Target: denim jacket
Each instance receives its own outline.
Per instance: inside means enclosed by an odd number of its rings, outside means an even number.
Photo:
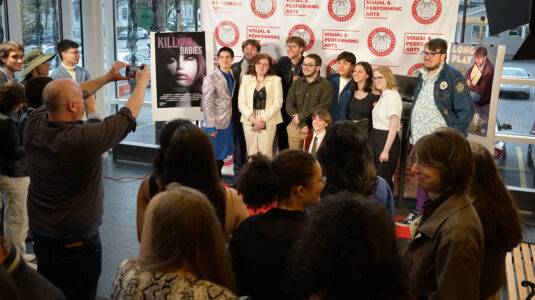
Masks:
[[[434,85],[434,96],[435,104],[449,127],[455,128],[464,135],[467,136],[467,129],[474,115],[474,104],[465,80],[461,73],[445,62]],[[413,109],[418,97],[419,93],[422,87],[423,80],[421,74],[420,75],[413,94],[414,98],[412,105]]]

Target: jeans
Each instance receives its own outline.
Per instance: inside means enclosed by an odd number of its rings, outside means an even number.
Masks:
[[[94,300],[96,296],[98,281],[101,272],[102,258],[102,250],[100,238],[98,232],[90,237],[67,237],[63,238],[55,237],[47,237],[36,234],[32,234],[32,238],[34,242],[34,249],[37,260],[38,272],[41,274],[62,291],[68,299],[86,299]]]
[[[4,229],[5,237],[14,244],[20,254],[26,254],[26,246],[25,242],[27,234],[28,228],[27,199],[29,181],[29,177],[11,177],[3,175],[0,175],[0,189],[4,191],[4,196],[3,200],[5,204],[4,219]]]

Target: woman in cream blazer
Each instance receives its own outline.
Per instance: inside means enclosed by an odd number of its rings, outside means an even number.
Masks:
[[[240,120],[243,124],[244,133],[248,155],[251,156],[259,152],[271,158],[272,154],[273,143],[276,131],[276,125],[282,122],[281,108],[283,101],[283,96],[281,78],[277,76],[272,66],[272,58],[266,54],[260,54],[254,58],[250,65],[249,75],[244,75],[241,81],[238,100],[238,106],[242,115]]]

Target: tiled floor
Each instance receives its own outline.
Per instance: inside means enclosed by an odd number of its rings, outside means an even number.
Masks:
[[[138,256],[139,247],[136,230],[136,198],[141,179],[128,179],[118,180],[104,179],[104,187],[105,191],[103,224],[100,228],[100,232],[103,248],[102,271],[99,281],[97,295],[100,300],[109,299],[111,291],[111,285],[117,268],[124,259]],[[113,162],[111,155],[104,159],[104,176],[115,178],[128,177],[143,178],[151,169],[151,165],[117,161]],[[535,243],[535,216],[523,216],[526,233],[526,240]],[[409,209],[405,208],[397,210],[396,215],[405,216]],[[399,239],[400,248],[404,249],[407,241]],[[223,174],[231,172],[230,167],[225,167]],[[225,176],[224,181],[228,183],[232,180]],[[409,205],[413,203],[409,200],[405,203]],[[506,298],[506,290],[502,294]]]

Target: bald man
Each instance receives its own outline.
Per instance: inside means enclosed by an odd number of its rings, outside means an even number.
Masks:
[[[103,212],[102,154],[120,142],[131,131],[135,130],[137,117],[142,106],[146,88],[150,78],[150,72],[146,66],[136,74],[137,84],[130,98],[117,114],[108,117],[99,123],[87,124],[81,121],[84,111],[83,91],[89,94],[93,94],[106,83],[113,81],[127,79],[119,74],[119,69],[128,65],[117,61],[105,75],[85,82],[80,85],[71,79],[58,79],[47,84],[43,91],[44,106],[34,111],[28,118],[24,132],[24,142],[30,182],[28,194],[28,205],[29,225],[37,258],[38,271],[56,286],[63,291],[68,299],[95,299],[98,280],[101,269],[101,245],[98,230]]]

